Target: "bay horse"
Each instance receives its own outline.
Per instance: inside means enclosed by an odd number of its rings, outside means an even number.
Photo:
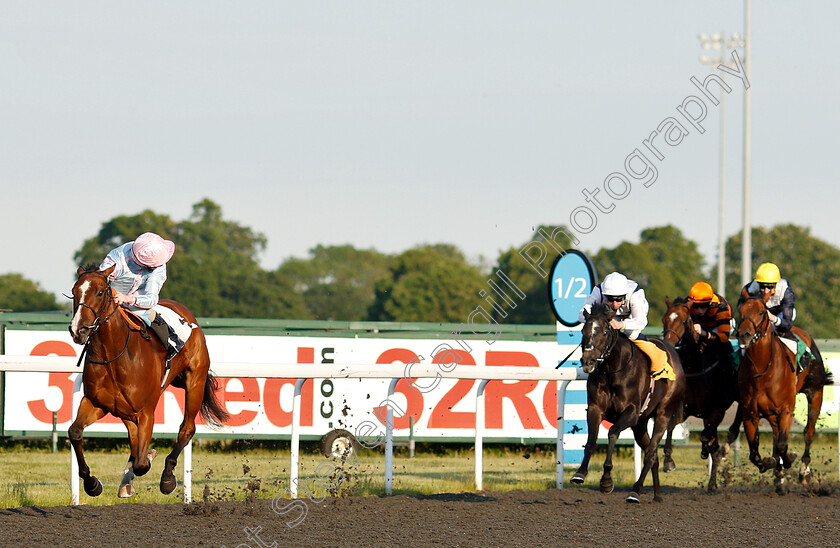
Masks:
[[[667,309],[662,318],[663,330],[663,339],[677,349],[686,379],[686,390],[683,405],[669,424],[664,448],[663,469],[667,473],[677,468],[672,458],[673,446],[672,437],[674,428],[690,416],[702,418],[704,426],[701,436],[701,459],[713,458],[707,490],[714,492],[717,488],[717,475],[721,459],[727,451],[718,443],[718,428],[731,405],[738,400],[738,380],[736,370],[723,360],[714,348],[701,348],[687,299],[677,298],[672,302],[666,298]],[[741,423],[741,413],[739,407],[728,433],[727,447],[737,439]]]
[[[812,357],[807,368],[797,374],[796,357],[781,341],[770,319],[764,301],[760,298],[748,298],[739,306],[740,320],[737,328],[739,347],[745,351],[739,371],[739,390],[745,433],[750,449],[750,459],[761,472],[774,468],[776,489],[779,493],[783,493],[784,469],[789,469],[796,458],[796,454],[788,451],[788,442],[797,392],[805,394],[808,404],[808,419],[804,430],[805,448],[801,461],[799,478],[802,483],[810,482],[810,449],[823,400],[823,386],[833,383],[831,373],[826,371],[824,363],[813,338],[803,329],[793,326],[791,331],[800,337],[811,349]],[[758,423],[764,417],[771,425],[773,432],[773,456],[762,459],[759,452]]]
[[[157,452],[149,449],[153,429],[155,408],[166,386],[170,384],[185,390],[185,412],[174,447],[166,458],[159,489],[165,494],[171,493],[177,484],[173,471],[181,452],[195,434],[195,419],[199,411],[210,426],[219,426],[230,417],[216,398],[217,381],[209,371],[210,361],[205,338],[201,328],[195,328],[181,351],[171,361],[170,371],[165,368],[165,348],[156,336],[149,336],[145,328],[132,326],[114,301],[110,278],[115,266],[102,271],[92,264],[77,270],[78,277],[72,289],[73,315],[69,330],[75,343],[83,344],[84,366],[82,379],[84,391],[75,420],[67,432],[79,465],[79,475],[89,496],[98,496],[102,491],[102,483],[92,474],[84,458],[82,447],[84,429],[109,413],[122,420],[127,430],[131,451],[118,494],[122,498],[134,496],[133,478],[147,473]],[[161,300],[160,304],[173,310],[187,321],[197,325],[196,319],[188,309],[175,301]]]
[[[632,428],[636,442],[644,451],[644,463],[643,468],[626,501],[638,504],[646,475],[652,472],[655,501],[661,502],[657,451],[659,443],[672,417],[680,408],[685,390],[685,380],[679,358],[672,346],[658,339],[651,341],[666,352],[677,379],[671,381],[660,381],[652,384],[650,359],[625,335],[609,325],[614,313],[611,307],[602,304],[594,306],[591,313],[584,313],[586,320],[582,330],[582,352],[581,363],[584,372],[588,373],[587,392],[588,407],[587,411],[588,437],[581,466],[571,479],[571,483],[582,484],[586,477],[591,457],[596,447],[599,427],[604,418],[612,423],[608,435],[608,447],[599,488],[604,493],[612,493],[614,486],[611,476],[613,453],[619,434],[628,427]],[[652,417],[654,421],[653,434],[648,435],[647,424]]]

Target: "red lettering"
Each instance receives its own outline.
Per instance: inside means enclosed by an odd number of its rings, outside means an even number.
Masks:
[[[298,379],[280,379],[273,378],[266,379],[264,391],[264,408],[267,419],[274,425],[280,427],[286,427],[292,425],[292,409],[287,411],[283,409],[280,401],[280,395],[282,387],[287,384],[295,385]],[[301,426],[313,426],[313,379],[307,379],[304,383],[301,389]]]
[[[72,417],[72,395],[75,373],[50,373],[48,379],[48,386],[58,387],[62,395],[61,403],[57,413],[57,422],[62,423],[70,421]],[[73,357],[77,355],[74,347],[64,341],[45,341],[36,345],[29,354],[33,356],[46,356],[53,355],[69,357]],[[53,411],[49,410],[44,399],[27,401],[31,414],[38,421],[51,425]]]
[[[242,384],[243,389],[238,391],[228,390],[228,384],[234,378],[220,378],[219,400],[221,405],[227,409],[227,402],[260,402],[259,386],[256,378],[237,378]],[[251,422],[259,413],[251,410],[243,410],[240,412],[232,415],[226,424],[228,426],[242,426]]]
[[[395,393],[400,393],[405,396],[407,403],[405,413],[402,417],[394,416],[394,429],[405,429],[410,427],[410,417],[414,416],[416,425],[423,413],[423,396],[416,389],[411,387],[405,379],[401,379],[397,384],[395,388]],[[411,350],[400,348],[385,350],[376,360],[376,364],[391,364],[397,362],[405,364],[417,359],[417,354]],[[386,417],[387,410],[385,406],[377,406],[373,410],[377,417]]]
[[[490,381],[485,388],[486,422],[487,428],[503,428],[503,401],[506,397],[512,402],[522,424],[525,429],[542,429],[543,425],[532,400],[527,396],[537,385],[539,381]],[[540,365],[532,354],[524,352],[496,351],[487,351],[486,356],[486,366],[514,366],[537,367]]]
[[[445,393],[431,413],[428,424],[429,428],[475,428],[475,411],[463,411],[455,412],[451,409],[468,394],[474,385],[475,380],[459,379],[450,390]],[[451,349],[444,352],[440,352],[433,358],[433,363],[445,363],[449,364],[456,363],[458,367],[465,365],[475,366],[476,364],[473,358],[470,354],[459,349]],[[459,358],[455,359],[450,354],[456,352]]]
[[[543,411],[548,422],[551,427],[556,429],[558,416],[557,393],[557,381],[549,381],[546,386],[543,396]]]

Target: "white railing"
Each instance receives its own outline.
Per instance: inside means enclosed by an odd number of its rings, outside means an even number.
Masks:
[[[557,403],[558,407],[557,430],[556,487],[562,490],[564,479],[563,436],[564,426],[563,413],[566,389],[570,381],[586,379],[587,375],[577,368],[486,366],[456,367],[449,371],[439,365],[416,363],[410,367],[410,377],[420,379],[467,379],[480,380],[476,398],[475,453],[475,478],[477,491],[482,489],[482,456],[484,425],[484,388],[490,380],[535,380],[557,381]],[[217,362],[212,365],[212,371],[217,377],[254,378],[291,378],[298,379],[295,385],[291,436],[290,491],[292,497],[297,497],[299,464],[300,408],[301,389],[306,379],[354,378],[392,379],[388,389],[387,402],[391,401],[398,381],[406,376],[406,365],[400,364],[311,365],[291,364],[265,364],[226,362]],[[77,358],[60,357],[0,356],[0,372],[54,372],[81,373],[76,366]],[[386,421],[385,474],[386,493],[391,495],[393,488],[393,405],[388,404]],[[184,502],[191,502],[191,444],[183,451],[184,471]],[[71,492],[72,504],[79,504],[78,465],[74,451],[71,451]],[[81,374],[77,374],[74,384],[72,410],[74,419],[82,394]]]

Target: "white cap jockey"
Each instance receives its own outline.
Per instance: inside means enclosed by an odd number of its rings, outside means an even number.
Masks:
[[[608,296],[624,296],[630,293],[630,284],[628,278],[622,274],[617,272],[612,272],[604,278],[604,280],[601,285],[603,295]]]
[[[148,232],[138,236],[133,243],[131,249],[131,255],[133,260],[140,265],[149,268],[157,268],[167,263],[174,254],[175,246],[174,242],[165,239],[154,233]]]

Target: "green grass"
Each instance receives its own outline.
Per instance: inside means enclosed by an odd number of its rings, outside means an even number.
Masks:
[[[193,500],[242,500],[254,497],[273,498],[289,486],[289,443],[257,442],[205,442],[193,449]],[[69,504],[69,446],[53,455],[46,446],[35,443],[0,443],[0,508],[40,505],[50,506]],[[420,444],[415,458],[409,458],[405,448],[396,448],[394,462],[394,494],[427,494],[475,491],[474,471],[475,456],[471,446]],[[86,453],[88,464],[105,486],[102,496],[92,498],[81,492],[81,504],[104,505],[123,503],[170,503],[183,501],[182,462],[175,472],[180,484],[173,495],[160,494],[158,484],[165,456],[169,449],[170,440],[154,440],[159,454],[149,474],[135,479],[136,497],[118,500],[116,493],[128,455],[127,445],[110,442],[92,442]],[[553,445],[506,446],[487,445],[484,452],[483,488],[490,491],[551,489],[555,486],[555,458]],[[328,460],[316,452],[315,444],[306,444],[300,459],[300,478],[314,478],[320,464],[322,476],[329,476],[335,487],[330,494],[313,483],[314,496],[384,496],[384,453],[381,448],[360,451],[358,464],[344,463],[341,480],[331,465],[321,465]],[[698,445],[677,446],[673,455],[678,467],[675,472],[660,475],[663,486],[706,487],[708,463],[700,459]],[[837,434],[819,434],[812,447],[812,468],[817,482],[838,482]],[[736,466],[734,455],[725,463],[728,479],[719,479],[720,484],[772,483],[772,473],[760,474],[748,460],[748,450],[742,435],[742,448],[739,456],[740,466]],[[614,459],[613,479],[618,488],[629,487],[635,481],[632,448],[620,446]],[[597,488],[606,450],[600,446],[592,460],[585,487]],[[802,452],[802,435],[792,435],[791,448],[798,453]],[[770,434],[761,434],[762,454],[770,454]],[[567,468],[565,473],[566,487],[575,468]],[[796,475],[798,460],[791,470]]]

